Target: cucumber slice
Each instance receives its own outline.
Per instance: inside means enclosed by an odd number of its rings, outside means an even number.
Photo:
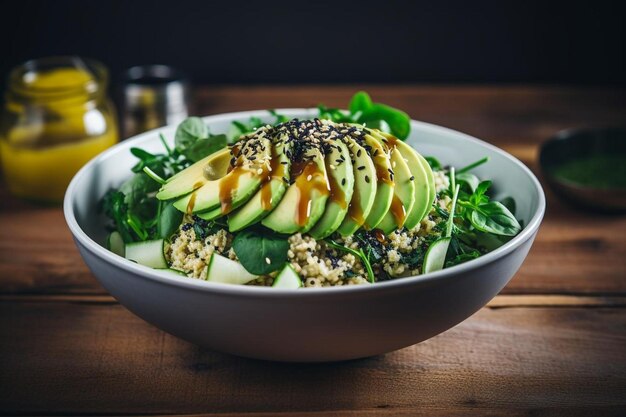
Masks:
[[[291,266],[290,264],[286,264],[276,278],[273,283],[272,287],[277,288],[281,288],[294,289],[302,287],[302,282],[299,276]]]
[[[108,250],[120,256],[125,257],[125,244],[120,233],[116,231],[112,231],[107,238],[106,246]]]
[[[161,269],[161,271],[162,271],[173,274],[174,275],[187,277],[187,274],[182,271],[176,269],[168,268],[166,269]]]
[[[433,242],[427,251],[425,255],[422,271],[424,273],[428,273],[436,271],[443,269],[447,252],[451,239],[450,237],[444,237]]]
[[[164,254],[164,242],[163,238],[158,240],[137,242],[127,244],[125,250],[125,258],[132,260],[142,265],[157,269],[164,269],[168,267]]]
[[[240,263],[227,258],[218,254],[213,253],[209,262],[207,273],[207,281],[231,284],[243,285],[257,278],[257,276],[249,273]]]

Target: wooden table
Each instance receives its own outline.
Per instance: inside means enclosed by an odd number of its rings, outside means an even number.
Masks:
[[[2,185],[0,195],[0,414],[74,415],[79,414],[149,415],[214,413],[227,416],[245,413],[255,416],[296,415],[430,415],[626,415],[626,217],[589,215],[562,204],[548,189],[548,212],[528,259],[511,283],[486,307],[460,325],[428,341],[387,355],[344,363],[313,365],[281,364],[248,360],[208,351],[172,337],[135,317],[108,295],[93,278],[77,253],[59,208],[38,207],[13,199]],[[375,99],[404,109],[414,118],[454,128],[485,139],[513,153],[536,171],[537,144],[559,130],[570,127],[624,124],[626,120],[625,90],[541,87],[295,86],[289,87],[211,87],[197,90],[198,115],[249,109],[310,106],[322,102],[331,106],[344,106],[356,88],[367,88]]]

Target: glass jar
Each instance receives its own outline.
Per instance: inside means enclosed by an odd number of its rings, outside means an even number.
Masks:
[[[108,73],[103,65],[95,61],[72,57],[52,57],[27,62],[14,69],[9,76],[5,104],[0,120],[0,157],[5,180],[10,191],[17,196],[43,202],[60,202],[73,175],[90,159],[118,141],[118,129],[113,106],[107,96]]]

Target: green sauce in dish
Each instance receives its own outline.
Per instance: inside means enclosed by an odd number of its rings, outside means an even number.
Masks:
[[[553,175],[560,180],[574,183],[583,186],[601,189],[626,188],[626,155],[606,155],[598,154],[571,160],[553,168]]]

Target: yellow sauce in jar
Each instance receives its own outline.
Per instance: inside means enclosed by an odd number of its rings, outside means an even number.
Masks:
[[[118,141],[117,127],[114,114],[103,92],[105,81],[97,79],[96,75],[85,68],[62,67],[44,71],[27,71],[21,74],[19,89],[23,95],[16,99],[15,94],[8,94],[0,141],[0,155],[5,179],[11,192],[18,196],[38,201],[55,202],[61,201],[71,178],[90,159]]]

